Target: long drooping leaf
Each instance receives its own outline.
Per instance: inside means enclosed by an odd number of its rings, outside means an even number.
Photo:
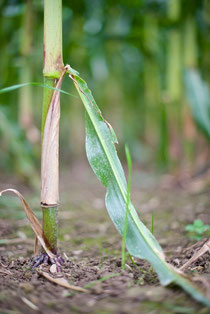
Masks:
[[[68,72],[76,87],[86,110],[86,150],[88,159],[91,166],[96,175],[102,183],[107,188],[106,199],[106,205],[109,215],[118,230],[122,236],[125,222],[126,206],[127,185],[123,169],[119,160],[114,144],[116,140],[114,133],[110,126],[103,117],[85,81],[79,77],[79,73],[69,66]],[[148,260],[152,265],[159,277],[161,284],[166,285],[172,283],[176,283],[188,292],[197,300],[209,306],[210,303],[202,292],[180,272],[166,262],[162,249],[153,235],[140,220],[134,207],[130,201],[129,208],[126,241],[126,246],[130,254],[135,257]]]

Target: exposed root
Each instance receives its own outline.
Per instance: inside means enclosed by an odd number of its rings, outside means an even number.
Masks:
[[[53,265],[54,263],[56,266],[56,268],[57,272],[61,272],[61,266],[64,265],[64,259],[59,255],[57,255],[53,258],[49,257],[46,253],[43,253],[37,257],[32,259],[33,264],[32,269],[34,269],[43,264]]]

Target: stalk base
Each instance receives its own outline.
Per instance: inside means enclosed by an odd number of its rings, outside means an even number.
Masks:
[[[58,230],[57,215],[58,207],[56,206],[57,207],[52,207],[46,208],[44,207],[42,208],[43,212],[43,233],[45,238],[47,242],[47,245],[49,249],[52,253],[57,254],[57,242]]]

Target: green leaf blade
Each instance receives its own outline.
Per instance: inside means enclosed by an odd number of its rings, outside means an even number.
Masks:
[[[85,106],[86,112],[86,149],[87,157],[92,168],[98,178],[107,189],[106,200],[106,206],[110,217],[121,235],[123,235],[124,225],[124,220],[126,209],[126,203],[127,185],[123,169],[120,162],[114,145],[112,139],[112,135],[106,123],[101,118],[96,109],[95,102],[85,82],[80,78],[76,80],[78,84],[77,88]],[[130,254],[139,258],[146,259],[152,263],[154,268],[158,265],[159,268],[164,268],[163,274],[168,268],[168,273],[169,279],[165,280],[165,275],[160,278],[164,283],[170,281],[173,277],[170,269],[166,263],[164,265],[158,261],[163,255],[162,250],[157,241],[151,233],[140,220],[135,209],[131,202],[129,208],[128,227],[126,241],[127,248]],[[161,275],[162,271],[159,272]]]
[[[25,83],[12,85],[12,86],[7,87],[0,89],[0,94],[11,92],[17,89],[28,86],[36,86],[44,88],[49,88],[47,89],[55,90],[59,91],[59,92],[67,95],[72,96],[77,98],[78,97],[70,93],[63,90],[59,89],[56,88],[42,83],[36,82],[27,82]]]

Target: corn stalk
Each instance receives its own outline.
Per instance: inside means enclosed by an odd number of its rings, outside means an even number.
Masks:
[[[59,93],[58,92],[54,98],[54,91],[45,87],[43,98],[42,123],[42,149],[41,172],[41,179],[42,183],[41,190],[41,204],[43,212],[43,233],[49,245],[49,249],[55,254],[57,250],[57,213],[59,201],[59,162],[58,158],[59,136],[60,101]],[[44,0],[44,7],[44,66],[43,68],[44,84],[53,87],[59,87],[60,89],[62,79],[59,79],[64,71],[62,55],[62,0]],[[55,119],[52,119],[52,115],[54,115]]]

